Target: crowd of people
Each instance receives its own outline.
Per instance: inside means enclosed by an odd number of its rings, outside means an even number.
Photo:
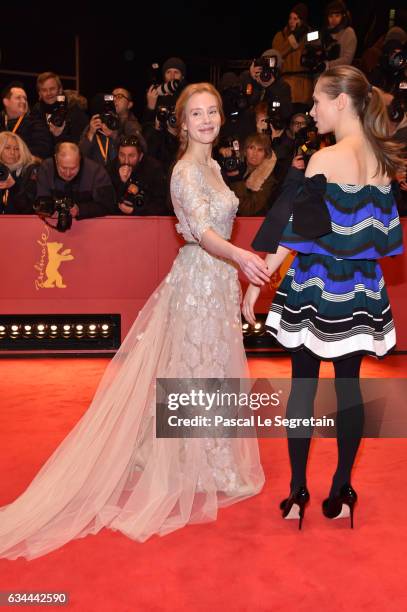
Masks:
[[[11,82],[2,92],[3,110],[0,117],[0,213],[5,214],[46,214],[57,216],[61,201],[73,218],[79,219],[107,215],[170,215],[174,214],[169,184],[179,145],[175,103],[187,83],[187,66],[181,58],[171,57],[154,74],[145,96],[145,108],[140,118],[135,117],[133,94],[125,87],[116,87],[110,94],[98,94],[89,102],[76,91],[64,90],[59,75],[46,71],[37,77],[38,102],[30,109],[22,82]],[[238,216],[264,216],[273,205],[290,166],[305,170],[312,153],[334,142],[334,135],[320,136],[310,114],[314,84],[318,76],[333,67],[352,64],[355,60],[357,41],[350,14],[342,0],[334,0],[326,6],[324,27],[319,33],[311,30],[307,6],[300,2],[289,11],[287,25],[272,38],[272,47],[252,62],[248,70],[239,75],[229,72],[223,75],[219,85],[226,117],[213,155],[221,167],[224,179],[239,199]],[[394,139],[400,142],[407,142],[406,91],[402,86],[406,79],[406,31],[399,27],[392,27],[373,48],[366,50],[358,61],[371,83],[382,88],[387,96],[390,123]],[[405,173],[393,182],[400,214],[407,214],[407,185]]]

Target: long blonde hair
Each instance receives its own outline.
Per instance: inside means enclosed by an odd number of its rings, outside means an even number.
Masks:
[[[0,132],[0,161],[5,147],[7,145],[9,140],[13,140],[18,145],[20,156],[19,160],[16,164],[8,165],[7,166],[11,171],[20,170],[31,164],[35,161],[33,156],[25,143],[18,135],[8,131]]]
[[[346,93],[350,98],[362,125],[364,133],[377,160],[377,169],[376,174],[388,175],[392,179],[400,169],[405,168],[405,163],[401,156],[402,146],[393,141],[390,136],[390,124],[383,92],[377,87],[372,87],[363,73],[358,69],[352,66],[345,65],[329,69],[320,76],[319,81],[321,88],[331,99],[335,99],[340,93]]]
[[[215,87],[211,84],[206,82],[191,84],[184,89],[178,98],[175,109],[177,134],[180,143],[177,155],[177,160],[181,159],[187,149],[188,143],[188,137],[182,126],[185,121],[186,106],[190,98],[197,93],[208,93],[212,95],[216,98],[221,119],[221,123],[223,124],[225,120],[223,109],[221,96]]]

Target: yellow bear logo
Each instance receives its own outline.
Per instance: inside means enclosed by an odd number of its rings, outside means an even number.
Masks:
[[[60,253],[59,250],[63,247],[63,243],[55,242],[47,242],[48,256],[48,261],[45,272],[46,274],[46,279],[42,284],[42,288],[51,288],[55,287],[60,288],[65,288],[66,286],[63,281],[63,277],[58,271],[60,266],[63,261],[73,260],[75,258],[71,253],[71,249],[66,249]]]

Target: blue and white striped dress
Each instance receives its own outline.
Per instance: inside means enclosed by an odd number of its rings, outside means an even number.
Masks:
[[[288,350],[306,349],[321,359],[333,360],[356,354],[367,354],[383,357],[394,348],[396,341],[395,327],[380,265],[375,261],[381,257],[402,254],[402,231],[396,206],[390,186],[361,186],[327,183],[324,198],[331,217],[332,231],[320,238],[306,239],[294,233],[292,227],[292,215],[279,243],[298,252],[277,292],[266,321],[267,330]]]

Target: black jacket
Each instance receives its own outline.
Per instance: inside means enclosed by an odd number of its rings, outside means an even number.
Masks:
[[[36,198],[37,184],[37,176],[39,164],[35,163],[27,165],[19,174],[14,171],[11,174],[15,181],[15,185],[7,190],[0,190],[0,214],[33,214],[33,204]]]
[[[67,111],[64,130],[60,136],[56,137],[50,132],[54,145],[60,142],[73,142],[78,144],[84,129],[85,129],[89,121],[87,114],[77,105],[73,105],[67,108]],[[44,101],[40,101],[32,108],[31,115],[36,118],[40,119],[47,123],[47,118],[55,109],[55,104],[50,105],[43,102]]]
[[[70,181],[65,181],[58,174],[54,158],[50,158],[43,162],[38,172],[37,189],[37,199],[44,197],[51,197],[56,198],[69,197],[79,208],[77,219],[81,219],[115,214],[115,197],[114,190],[106,170],[98,164],[88,159],[82,159],[79,173]]]
[[[30,114],[26,114],[15,133],[23,139],[32,154],[42,159],[44,159],[53,155],[54,149],[54,145],[52,137],[44,120]],[[7,119],[4,110],[0,116],[0,132],[5,131],[12,131],[18,120],[18,119]]]
[[[137,184],[140,190],[144,191],[144,196],[141,205],[135,206],[133,215],[169,215],[170,212],[166,206],[166,182],[162,166],[158,161],[149,156],[145,155],[134,169],[129,180],[124,184],[120,177],[119,170],[120,163],[118,159],[111,163],[107,169],[116,193],[116,214],[124,215],[117,205],[126,200],[126,193],[130,184]]]
[[[253,107],[263,100],[269,103],[274,102],[280,102],[280,112],[283,119],[288,123],[293,111],[292,107],[291,92],[290,86],[283,79],[279,78],[272,83],[269,87],[265,88],[251,78],[249,71],[245,71],[240,77],[243,86],[245,87],[249,84],[251,84],[253,89],[252,93],[249,97],[249,103],[250,107]]]

